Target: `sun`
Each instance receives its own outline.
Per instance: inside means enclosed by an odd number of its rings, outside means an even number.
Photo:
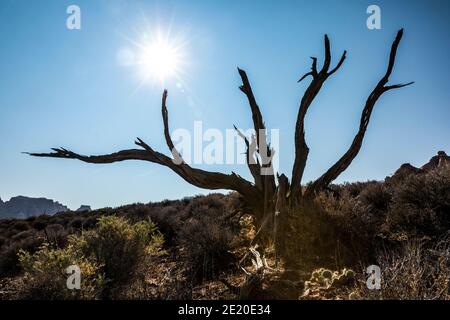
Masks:
[[[127,39],[133,44],[134,49],[121,51],[119,55],[120,64],[134,67],[141,81],[141,85],[148,83],[165,85],[170,79],[181,83],[181,78],[186,61],[184,46],[187,42],[181,41],[181,37],[171,36],[170,32],[164,33],[159,28],[146,31],[139,34],[138,40]]]
[[[178,49],[165,38],[160,36],[141,47],[137,64],[140,71],[145,79],[150,79],[164,83],[168,78],[177,77],[180,71],[181,61],[181,54]]]
[[[187,76],[186,69],[190,66],[188,54],[189,38],[186,33],[181,30],[174,32],[171,24],[165,27],[160,25],[150,25],[147,21],[140,27],[134,28],[130,34],[120,34],[129,44],[119,49],[116,56],[118,64],[123,67],[129,68],[137,77],[139,84],[136,90],[148,85],[152,87],[165,87],[173,82],[173,84],[186,86],[186,82],[184,78]]]

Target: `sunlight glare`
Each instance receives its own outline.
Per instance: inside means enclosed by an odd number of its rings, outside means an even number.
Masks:
[[[180,69],[182,62],[182,56],[178,47],[173,43],[171,43],[167,37],[163,37],[159,32],[154,38],[139,44],[140,51],[138,57],[137,66],[143,80],[151,80],[163,83],[168,79],[173,77],[178,78],[181,70]]]

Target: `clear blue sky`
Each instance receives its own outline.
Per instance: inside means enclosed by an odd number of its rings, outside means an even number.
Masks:
[[[225,129],[236,125],[251,128],[251,115],[244,96],[238,89],[240,82],[236,67],[243,67],[248,73],[268,127],[280,129],[280,171],[290,174],[294,155],[294,127],[299,101],[309,80],[297,84],[298,77],[310,69],[310,56],[323,57],[323,34],[327,33],[331,39],[333,62],[336,63],[344,49],[348,49],[348,57],[341,69],[328,80],[311,107],[306,120],[306,136],[311,150],[304,180],[311,180],[323,173],[348,147],[356,131],[365,99],[384,72],[390,46],[397,30],[404,26],[405,32],[391,79],[392,83],[416,81],[415,85],[386,93],[377,104],[360,154],[344,174],[339,177],[338,182],[384,178],[405,162],[420,166],[439,150],[450,151],[449,61],[450,37],[450,1],[225,1],[123,1],[119,0],[23,1],[2,0],[0,4],[0,36],[2,43],[0,53],[0,196],[3,200],[15,195],[42,196],[55,199],[73,208],[83,204],[99,207],[182,197],[207,192],[189,185],[168,169],[149,163],[132,161],[105,165],[91,165],[72,160],[34,158],[21,154],[22,151],[46,152],[51,147],[65,146],[83,154],[105,153],[133,147],[134,138],[139,136],[159,151],[168,152],[162,134],[160,103],[162,88],[158,85],[140,86],[136,74],[118,63],[117,54],[131,45],[128,40],[147,27],[170,30],[186,39],[185,58],[184,92],[177,88],[175,80],[167,79],[171,127],[192,129],[194,120],[202,120],[205,127]],[[75,3],[81,7],[82,29],[69,31],[66,27],[66,7]],[[381,7],[382,30],[366,29],[366,7],[374,3]],[[233,170],[249,178],[246,166],[204,166],[204,168],[228,172]]]

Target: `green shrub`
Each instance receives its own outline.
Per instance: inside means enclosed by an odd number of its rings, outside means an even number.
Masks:
[[[149,254],[159,254],[163,253],[162,249],[163,239],[162,235],[157,230],[155,224],[150,221],[143,221],[133,224],[129,224],[124,218],[113,216],[103,216],[98,219],[98,224],[96,229],[83,232],[77,239],[79,247],[84,256],[102,265],[102,269],[110,287],[122,284],[132,277],[138,264]]]
[[[72,237],[70,245],[63,249],[52,249],[48,243],[45,243],[39,250],[32,254],[24,250],[20,250],[18,255],[20,263],[25,272],[25,282],[26,287],[24,291],[26,299],[95,299],[104,284],[103,277],[99,272],[100,268],[99,264],[87,260],[81,253],[77,247],[76,239]],[[80,289],[69,290],[67,287],[67,279],[66,268],[72,265],[76,265],[80,268],[81,274],[81,280]]]
[[[62,248],[55,246],[55,243],[45,243],[34,254],[24,250],[19,251],[18,257],[20,264],[25,271],[26,287],[23,291],[27,294],[25,298],[34,299],[81,299],[108,298],[113,296],[114,290],[131,280],[139,264],[147,255],[162,254],[163,237],[156,229],[155,225],[150,221],[143,221],[133,224],[128,223],[124,218],[113,216],[104,216],[98,219],[97,229],[82,232],[79,236],[74,235],[70,236],[66,247]],[[66,268],[72,265],[80,266],[82,283],[80,290],[68,290],[66,283],[67,279]]]

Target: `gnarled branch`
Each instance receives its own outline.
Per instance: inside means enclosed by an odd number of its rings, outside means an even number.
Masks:
[[[263,120],[261,112],[259,107],[254,96],[248,77],[245,71],[239,68],[237,68],[243,83],[239,88],[246,96],[248,100],[250,106],[254,128],[257,140],[257,144],[258,148],[262,148],[262,147],[267,145],[266,137],[264,133],[266,129]],[[261,136],[265,139],[261,141]]]
[[[329,38],[325,34],[324,39],[325,55],[323,67],[318,73],[317,68],[317,58],[312,57],[313,62],[312,63],[311,71],[300,78],[299,82],[306,78],[308,76],[312,76],[312,80],[305,92],[301,100],[297,117],[295,133],[295,158],[292,173],[292,179],[291,186],[293,190],[291,194],[297,196],[301,196],[300,187],[303,174],[306,164],[309,151],[305,138],[304,123],[306,114],[309,107],[321,88],[326,79],[340,68],[346,57],[346,50],[343,54],[336,67],[329,72],[329,68],[331,63],[331,55]]]
[[[243,69],[237,68],[243,83],[239,88],[247,97],[250,107],[256,136],[257,150],[262,159],[261,168],[271,168],[271,156],[273,152],[270,147],[267,141],[266,130],[260,109],[255,98],[249,81],[246,73]],[[265,195],[264,197],[266,201],[274,193],[276,188],[274,175],[270,175],[264,174],[261,179]]]
[[[234,127],[239,137],[243,139],[246,145],[246,159],[249,170],[253,177],[257,188],[262,191],[263,189],[263,181],[261,175],[261,166],[259,160],[255,155],[256,147],[256,137],[252,134],[252,142],[250,143],[247,137],[235,126]]]
[[[71,159],[76,159],[87,163],[100,164],[110,163],[128,160],[142,160],[147,161],[168,167],[189,183],[200,188],[215,190],[216,189],[224,189],[237,191],[252,202],[255,207],[261,206],[263,201],[261,194],[255,186],[235,173],[227,174],[216,172],[211,172],[195,168],[193,168],[184,162],[175,147],[169,134],[168,119],[168,114],[166,105],[167,91],[165,90],[163,94],[162,103],[162,111],[164,126],[164,132],[167,144],[175,158],[173,159],[161,153],[154,150],[139,137],[134,143],[144,149],[133,149],[123,150],[109,154],[88,156],[79,154],[64,148],[52,148],[53,152],[47,153],[25,153],[32,156]]]
[[[403,34],[403,29],[400,29],[397,34],[391,48],[390,53],[387,71],[386,72],[369,96],[362,112],[359,129],[354,138],[352,143],[349,148],[341,158],[319,178],[310,185],[304,195],[309,197],[313,195],[317,192],[324,189],[329,184],[339,176],[342,172],[346,170],[356,156],[360,151],[365,134],[374,106],[381,95],[388,90],[399,88],[415,83],[411,82],[405,84],[401,84],[386,86],[393,69],[397,50]]]
[[[162,114],[164,129],[164,134],[166,142],[166,143],[172,154],[174,158],[174,162],[177,164],[182,164],[183,160],[180,154],[176,149],[171,138],[170,133],[168,121],[168,112],[166,104],[166,102],[168,94],[167,90],[164,90],[162,97]]]

